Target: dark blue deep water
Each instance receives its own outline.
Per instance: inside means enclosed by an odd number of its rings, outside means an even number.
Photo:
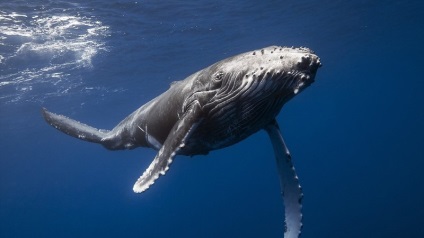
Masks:
[[[84,142],[62,134],[45,123],[39,112],[42,106],[99,128],[110,129],[131,112],[168,88],[171,82],[179,80],[217,61],[236,54],[272,45],[309,47],[319,55],[324,66],[318,71],[316,82],[288,103],[277,118],[292,154],[304,193],[303,206],[303,238],[424,237],[424,56],[424,3],[420,1],[270,1],[263,0],[231,1],[112,1],[46,1],[12,1],[0,0],[0,237],[189,237],[222,238],[245,237],[283,237],[283,209],[272,147],[265,132],[259,132],[235,146],[212,152],[208,156],[177,157],[167,175],[160,178],[153,187],[143,194],[133,194],[132,185],[155,156],[155,151],[143,148],[130,151],[109,151],[98,145]]]

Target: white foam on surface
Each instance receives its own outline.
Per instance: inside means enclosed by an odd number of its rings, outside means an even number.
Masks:
[[[26,97],[30,91],[46,84],[55,85],[60,85],[60,89],[55,88],[53,92],[46,92],[58,94],[81,83],[81,79],[73,75],[78,75],[78,70],[84,69],[89,70],[93,68],[92,59],[101,52],[107,51],[105,40],[109,35],[109,27],[94,17],[68,13],[57,13],[42,15],[36,15],[22,14],[18,12],[8,12],[0,10],[0,69],[2,73],[0,77],[0,102],[16,102],[26,98],[26,100],[36,99],[41,100],[42,95],[34,95]]]

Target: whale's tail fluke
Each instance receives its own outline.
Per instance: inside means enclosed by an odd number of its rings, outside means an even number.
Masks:
[[[42,108],[42,112],[43,116],[47,123],[66,134],[82,140],[101,144],[108,147],[105,143],[105,138],[107,138],[110,131],[97,129],[69,118],[65,116],[56,114],[48,111],[46,108]]]

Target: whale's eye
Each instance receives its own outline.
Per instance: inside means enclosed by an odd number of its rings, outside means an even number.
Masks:
[[[217,73],[214,78],[215,81],[221,81],[224,76],[224,73],[220,71],[220,72]]]

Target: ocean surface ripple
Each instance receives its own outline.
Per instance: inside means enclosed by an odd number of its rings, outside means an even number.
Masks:
[[[80,85],[82,80],[80,76],[84,71],[92,69],[92,59],[101,52],[107,52],[105,41],[109,34],[109,26],[105,25],[88,11],[74,3],[59,2],[54,3],[55,7],[50,5],[47,9],[44,5],[36,4],[9,4],[0,10],[0,103],[11,103],[21,101],[42,101],[48,97],[66,93]],[[44,93],[40,94],[41,88]]]

